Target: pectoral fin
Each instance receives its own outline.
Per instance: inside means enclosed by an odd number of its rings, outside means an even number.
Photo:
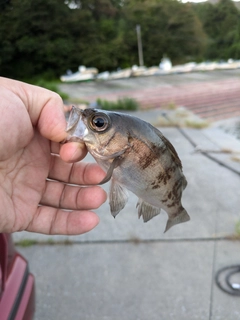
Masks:
[[[127,190],[117,183],[116,183],[114,179],[112,179],[110,187],[109,198],[109,202],[112,216],[115,218],[118,213],[124,208],[127,202],[128,198],[128,194]]]
[[[122,159],[120,158],[122,157],[118,157],[114,158],[114,159],[110,165],[110,166],[105,177],[98,185],[101,185],[107,182],[111,179],[112,175],[114,169],[120,165]]]
[[[172,219],[170,215],[168,219],[164,233],[167,231],[173,226],[180,223],[186,222],[190,220],[190,218],[188,214],[184,208],[182,208],[182,210],[176,215],[175,215]]]
[[[145,202],[141,199],[139,199],[137,204],[136,206],[138,209],[138,215],[139,219],[142,215],[143,218],[143,221],[146,222],[153,218],[155,216],[159,214],[160,214],[161,208],[158,208],[151,205]]]

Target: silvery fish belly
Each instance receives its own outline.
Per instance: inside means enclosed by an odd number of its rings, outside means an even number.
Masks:
[[[89,109],[83,110],[73,107],[69,117],[67,129],[68,135],[67,141],[84,141],[88,150],[92,155],[100,166],[106,171],[106,176],[100,184],[104,183],[111,180],[109,195],[109,200],[111,212],[114,217],[123,209],[128,199],[128,194],[127,189],[137,195],[139,199],[137,205],[139,219],[142,215],[144,223],[160,213],[161,209],[167,212],[168,218],[165,232],[174,225],[179,223],[188,221],[190,219],[181,202],[182,193],[188,183],[182,171],[182,165],[177,153],[171,143],[164,137],[162,133],[150,124],[135,117],[121,113],[111,112],[95,109]]]

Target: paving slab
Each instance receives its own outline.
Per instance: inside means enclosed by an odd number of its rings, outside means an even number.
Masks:
[[[112,243],[106,244],[80,244],[64,246],[55,245],[51,246],[34,246],[26,248],[18,248],[30,262],[30,268],[36,279],[36,294],[37,300],[35,320],[47,319],[51,320],[62,319],[74,320],[78,319],[91,320],[147,320],[171,319],[176,320],[209,320],[213,255],[214,242],[210,242],[136,243]]]

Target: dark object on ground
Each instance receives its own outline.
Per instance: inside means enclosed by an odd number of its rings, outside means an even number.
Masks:
[[[236,274],[240,273],[240,265],[231,265],[233,266],[228,266],[223,268],[218,271],[215,278],[217,286],[226,293],[236,296],[240,296],[240,283],[235,283],[234,280],[234,276],[236,276]]]

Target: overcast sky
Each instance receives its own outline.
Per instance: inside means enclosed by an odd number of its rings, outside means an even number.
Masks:
[[[184,3],[189,2],[204,2],[208,0],[190,0],[192,1],[186,0],[180,0]]]
[[[183,3],[190,2],[204,2],[208,0],[190,0],[192,1],[186,0],[182,0]]]
[[[208,0],[180,0],[184,3],[189,2],[193,2],[197,3],[201,2],[205,2]],[[232,0],[238,2],[240,1],[240,0]]]

